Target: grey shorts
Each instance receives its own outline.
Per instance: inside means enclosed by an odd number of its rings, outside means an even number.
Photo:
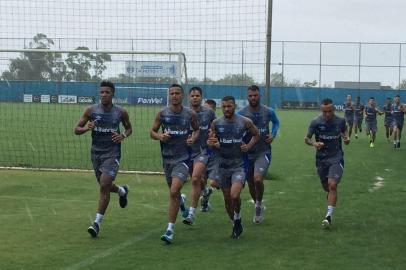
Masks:
[[[209,156],[210,155],[204,152],[202,152],[196,156],[192,159],[193,163],[201,162],[202,163],[206,165],[208,164]]]
[[[355,117],[354,120],[354,125],[358,125],[357,126],[362,124],[363,120],[363,118],[361,117]]]
[[[328,177],[334,179],[338,184],[343,176],[344,162],[342,161],[339,162],[330,163],[328,162],[317,162],[316,164],[317,168],[317,172],[322,183],[327,183],[328,181]]]
[[[267,174],[271,161],[271,154],[267,153],[261,153],[254,158],[252,159],[248,158],[247,161],[247,174],[253,174],[251,173],[262,174],[263,177]]]
[[[220,182],[221,179],[219,170],[220,158],[217,156],[211,156],[208,161],[206,171],[206,177],[209,179],[211,179],[217,182]]]
[[[166,163],[165,162],[163,166],[166,179],[167,183],[170,184],[172,183],[172,178],[175,177],[179,179],[183,182],[186,182],[189,174],[190,166],[187,161],[183,161],[185,162],[181,162],[174,164]]]
[[[114,180],[118,172],[120,159],[119,157],[97,158],[92,157],[92,160],[93,168],[98,182],[100,182],[100,178],[102,174],[103,173],[113,178],[113,180]]]
[[[398,120],[394,119],[392,121],[392,127],[394,128],[398,128],[400,130],[404,129],[403,128],[403,121]]]
[[[243,167],[238,167],[224,168],[220,166],[219,170],[220,178],[220,182],[221,183],[217,182],[221,188],[230,188],[233,183],[241,182],[244,186],[246,177],[245,171]]]
[[[375,122],[367,122],[366,120],[365,125],[365,129],[367,133],[372,132],[376,133],[377,131],[377,123]]]
[[[346,116],[345,120],[347,124],[347,125],[352,126],[353,126],[354,122],[354,118],[353,117],[349,117],[347,118]]]
[[[387,127],[391,127],[392,125],[393,119],[389,117],[385,117],[384,120],[384,126]]]

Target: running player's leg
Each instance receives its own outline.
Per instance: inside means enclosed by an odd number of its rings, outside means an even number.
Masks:
[[[336,205],[338,196],[337,195],[338,191],[337,190],[338,184],[340,181],[343,174],[343,163],[342,161],[331,164],[330,166],[329,166],[327,178],[328,178],[328,187],[329,191],[327,201],[327,210],[326,217],[323,221],[323,223],[322,223],[324,227],[328,227],[331,226],[333,213]]]
[[[232,175],[232,182],[230,194],[231,198],[232,206],[234,214],[234,218],[233,216],[234,222],[233,229],[231,237],[235,239],[239,237],[243,231],[243,229],[241,221],[241,202],[240,195],[242,190],[244,186],[245,178],[245,174],[243,169],[236,169]]]
[[[252,199],[255,204],[257,198],[256,193],[256,188],[254,180],[254,172],[255,160],[251,160],[251,159],[246,161],[247,171],[247,183],[249,188],[249,192]]]
[[[258,156],[258,157],[255,162],[254,175],[255,190],[256,192],[255,197],[256,195],[255,206],[255,212],[254,217],[253,219],[254,223],[261,223],[263,219],[264,211],[263,201],[264,187],[264,177],[266,176],[271,160],[271,155],[269,154],[263,153]]]
[[[184,219],[183,223],[187,224],[188,225],[192,225],[194,221],[195,215],[195,211],[197,206],[201,191],[202,180],[205,172],[206,167],[206,163],[199,160],[199,158],[196,158],[193,166],[193,170],[191,179],[192,183],[192,186],[190,194],[191,200],[191,204],[189,210],[188,216]]]

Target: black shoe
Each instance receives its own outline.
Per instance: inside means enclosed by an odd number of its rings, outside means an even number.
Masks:
[[[238,239],[241,234],[243,231],[243,227],[241,223],[241,219],[237,219],[239,220],[234,220],[234,222],[231,238],[236,239]]]
[[[397,142],[397,148],[400,148],[400,142]]]
[[[123,187],[126,193],[122,196],[119,196],[119,204],[121,208],[125,208],[126,207],[128,202],[127,197],[129,190],[128,186],[127,185],[123,185],[125,186],[122,186],[122,189]]]
[[[100,230],[99,225],[95,222],[94,221],[92,225],[88,227],[88,230],[87,230],[90,235],[94,238],[97,237],[98,234]]]

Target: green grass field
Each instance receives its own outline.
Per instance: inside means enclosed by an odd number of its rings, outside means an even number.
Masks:
[[[368,146],[368,140],[364,134],[358,140],[352,139],[351,144],[345,147],[345,173],[339,188],[339,198],[331,231],[321,230],[321,221],[325,213],[325,195],[321,189],[314,165],[314,150],[302,142],[308,123],[318,113],[313,111],[278,111],[282,126],[273,146],[273,158],[265,190],[266,217],[261,225],[252,224],[253,205],[249,201],[248,191],[244,189],[242,209],[244,232],[238,241],[230,239],[231,227],[223,207],[221,192],[215,192],[212,196],[213,211],[206,213],[198,213],[195,224],[191,227],[182,224],[179,216],[175,229],[175,240],[173,245],[167,246],[158,239],[166,227],[168,192],[163,176],[128,175],[120,174],[117,179],[117,183],[127,183],[131,186],[128,209],[119,209],[117,196],[113,196],[98,239],[91,239],[86,230],[95,213],[98,188],[92,173],[73,173],[0,170],[0,269],[228,269],[406,269],[406,223],[405,148],[395,149],[385,140],[381,121],[376,147],[372,150]],[[64,135],[60,138],[51,138],[62,129],[72,128],[83,108],[66,106],[70,111],[68,119],[47,118],[48,128],[44,123],[37,130],[47,129],[50,135],[45,138],[35,137],[35,132],[15,134],[15,123],[4,122],[1,131],[11,143],[1,142],[1,162],[14,162],[4,150],[9,151],[20,142],[29,139],[36,150],[40,147],[34,143],[43,140],[52,144],[51,149],[61,151],[67,147],[59,147],[68,141],[72,144],[63,154],[75,160],[66,160],[51,150],[52,156],[37,157],[34,152],[25,154],[26,148],[18,148],[19,159],[29,158],[27,163],[39,164],[52,161],[57,165],[90,167],[87,153],[89,138]],[[160,160],[156,143],[148,139],[150,116],[130,108],[137,134],[125,143],[124,148],[135,147],[124,151],[123,168],[135,161],[144,164],[139,168],[160,169]],[[143,152],[143,156],[134,159],[134,152]],[[189,193],[190,183],[183,188],[185,193]],[[35,118],[44,116],[37,109]],[[48,114],[50,110],[47,106],[43,113]],[[85,155],[76,161],[76,155]],[[2,116],[13,118],[11,113]],[[5,111],[2,103],[1,111]]]

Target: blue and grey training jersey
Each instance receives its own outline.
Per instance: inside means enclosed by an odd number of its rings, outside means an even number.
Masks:
[[[343,155],[341,135],[346,132],[346,124],[344,119],[337,116],[334,116],[330,121],[326,121],[321,115],[312,120],[308,130],[307,137],[310,138],[314,135],[317,142],[323,142],[324,146],[316,152],[316,159],[322,160],[333,158],[343,159]]]
[[[392,108],[391,104],[387,104],[382,108],[384,113],[385,119],[385,121],[391,120],[393,119],[392,112]]]
[[[403,105],[394,103],[393,105],[392,103],[392,110],[391,108],[393,119],[398,123],[403,124],[404,120],[404,113],[402,109],[402,106]]]
[[[194,157],[202,152],[207,150],[207,143],[208,135],[211,123],[216,118],[215,115],[214,111],[210,109],[203,106],[202,105],[197,113],[196,111],[200,132],[199,137],[191,147],[191,153],[192,157]],[[192,128],[189,132],[193,132]]]
[[[189,149],[187,144],[187,140],[192,120],[192,116],[193,112],[189,109],[185,107],[183,107],[181,112],[177,113],[171,111],[169,107],[166,107],[159,112],[162,132],[170,134],[171,138],[166,142],[161,142],[161,152],[163,160],[165,164],[173,164],[184,161],[189,159]]]
[[[92,158],[96,158],[121,157],[121,143],[116,143],[112,141],[112,137],[113,133],[120,133],[119,125],[122,120],[122,114],[124,110],[120,106],[113,105],[109,111],[107,111],[103,108],[101,104],[96,104],[91,106],[90,115],[90,121],[95,121],[95,128],[93,129],[91,134],[92,138],[91,154]]]
[[[248,131],[248,124],[249,119],[240,115],[237,114],[236,113],[232,119],[228,119],[223,116],[213,121],[214,128],[215,134],[220,144],[220,148],[218,152],[222,160],[222,167],[228,167],[243,166],[243,153],[241,149],[241,146],[243,142],[243,138]]]
[[[376,123],[377,121],[377,117],[378,109],[375,107],[366,106],[365,110],[366,118],[365,116],[365,121],[369,123]]]
[[[354,108],[352,103],[349,103],[347,102],[343,104],[344,116],[346,120],[353,120],[354,116]]]
[[[260,133],[260,138],[258,142],[252,147],[248,153],[248,158],[253,158],[256,154],[269,153],[271,152],[271,145],[266,143],[265,140],[266,136],[270,134],[269,123],[272,122],[272,128],[271,133],[273,138],[275,138],[277,134],[279,127],[279,121],[274,110],[273,109],[261,104],[258,111],[251,111],[249,105],[243,108],[237,113],[248,118],[252,120],[254,124],[258,129]],[[247,143],[251,140],[252,136],[249,132],[244,138],[244,142]]]
[[[363,119],[363,113],[365,108],[363,104],[359,103],[356,103],[354,106],[354,119]]]

